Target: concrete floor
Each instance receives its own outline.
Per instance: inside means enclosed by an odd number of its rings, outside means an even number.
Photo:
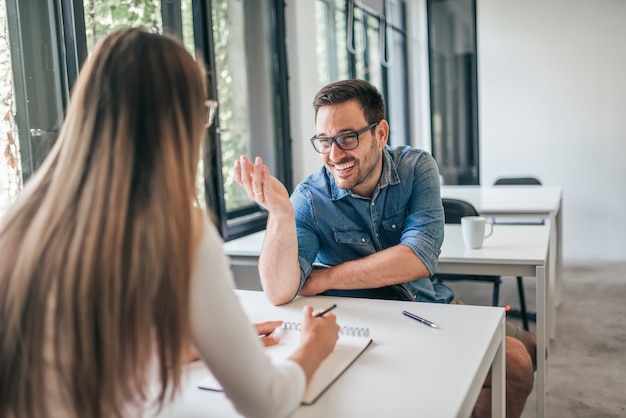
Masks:
[[[599,418],[626,417],[626,263],[597,263],[565,264],[563,299],[557,311],[556,326],[556,338],[552,341],[549,356],[547,408],[547,416],[557,418]],[[491,285],[484,283],[459,282],[448,284],[455,292],[457,298],[467,304],[489,305],[491,301]],[[251,266],[234,267],[235,277],[239,288],[260,290],[256,268]],[[511,305],[515,310],[519,305],[517,291],[514,278],[506,277],[503,281],[500,292],[500,306]],[[528,308],[533,311],[535,306],[535,280],[527,277],[524,281]],[[536,418],[536,395],[533,391],[526,405],[523,418]],[[521,320],[510,318],[516,322],[521,326]],[[534,322],[530,329],[534,332]]]
[[[564,269],[564,289],[562,302],[557,311],[556,324],[556,338],[551,342],[548,376],[547,417],[560,418],[595,418],[626,417],[626,262],[620,263],[601,263],[567,264]],[[457,298],[468,304],[490,304],[491,285],[483,283],[457,282],[449,285],[455,290]],[[514,278],[503,278],[500,300],[500,306],[510,305],[516,309],[520,306]],[[535,280],[528,278],[524,280],[528,308],[534,311]],[[536,418],[536,395],[534,390],[526,405],[523,418]],[[521,320],[509,319],[521,325]],[[534,332],[534,322],[530,329]]]

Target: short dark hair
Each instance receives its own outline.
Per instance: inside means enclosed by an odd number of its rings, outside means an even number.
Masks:
[[[385,105],[383,97],[377,89],[370,83],[364,80],[356,79],[350,79],[331,83],[323,87],[315,96],[313,103],[316,119],[319,108],[325,106],[341,104],[355,99],[360,104],[366,120],[369,124],[377,122],[385,118]]]

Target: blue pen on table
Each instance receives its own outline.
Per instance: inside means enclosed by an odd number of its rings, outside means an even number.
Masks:
[[[338,306],[335,304],[334,304],[332,305],[326,309],[314,315],[315,318],[320,317],[329,312]]]
[[[405,310],[403,310],[402,313],[407,316],[433,328],[439,328],[436,324]]]

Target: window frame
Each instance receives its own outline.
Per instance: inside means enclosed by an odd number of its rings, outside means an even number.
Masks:
[[[335,29],[335,20],[338,12],[342,12],[346,31],[352,30],[351,38],[355,41],[355,25],[350,26],[348,8],[353,7],[356,12],[353,16],[353,21],[363,26],[366,37],[369,29],[368,20],[372,19],[377,21],[378,25],[377,45],[380,46],[380,27],[385,24],[387,41],[385,51],[379,51],[381,55],[395,47],[394,40],[396,36],[400,36],[403,41],[402,51],[402,66],[400,78],[405,85],[409,85],[408,66],[408,41],[406,0],[397,0],[400,7],[401,21],[401,27],[391,18],[385,23],[383,19],[387,11],[388,1],[383,1],[383,15],[367,5],[348,0],[344,0],[344,9],[342,10],[337,7],[335,0],[315,0],[325,5],[324,21],[327,28],[333,28],[333,30],[327,30],[325,39],[326,51],[325,57],[328,68],[328,78],[332,81],[338,80],[339,76],[338,63],[336,50],[338,34]],[[347,77],[351,79],[359,77],[359,71],[364,73],[364,80],[372,82],[366,69],[376,64],[380,70],[381,82],[380,91],[387,105],[386,118],[392,128],[396,119],[388,110],[398,102],[391,100],[390,89],[390,79],[392,73],[382,61],[372,62],[369,53],[369,46],[364,51],[358,52],[361,56],[347,51]],[[403,117],[401,122],[401,129],[405,135],[396,135],[390,134],[390,146],[411,145],[411,130],[409,112],[409,97],[407,92],[401,92],[402,98],[401,110]],[[359,68],[359,60],[363,60],[363,69]]]
[[[450,0],[427,0],[428,44],[430,116],[431,120],[431,140],[432,154],[439,164],[440,173],[445,184],[476,185],[480,184],[479,122],[478,105],[477,55],[478,51],[476,21],[476,0],[462,0],[468,3],[471,10],[471,39],[474,48],[473,53],[468,56],[465,65],[467,72],[455,71],[453,76],[442,77],[437,81],[440,74],[435,69],[435,36],[433,8],[435,4],[451,4]],[[442,143],[438,145],[435,119],[438,100],[435,84],[441,83],[439,90],[453,90],[447,86],[458,86],[463,85],[467,87],[465,100],[453,100],[461,103],[457,108],[456,114],[452,115],[445,113],[441,119],[442,130],[444,124],[450,132],[441,134]],[[454,23],[451,18],[445,24],[449,25],[453,30],[459,27],[453,27]],[[450,111],[450,107],[442,106],[443,111]],[[462,142],[464,135],[468,139]],[[458,0],[454,0],[455,4],[459,4]],[[457,93],[455,99],[459,98]]]
[[[267,221],[267,211],[255,203],[232,211],[227,211],[224,199],[224,188],[221,156],[222,151],[218,116],[216,122],[209,130],[203,147],[205,167],[209,166],[210,170],[205,170],[206,205],[212,213],[225,241],[241,237],[265,229]],[[274,87],[273,114],[274,118],[273,123],[275,134],[272,143],[276,165],[276,172],[271,174],[280,179],[291,194],[293,179],[291,157],[291,145],[289,111],[288,76],[284,4],[282,0],[273,0],[269,3],[272,7],[271,16],[275,31],[272,48],[273,54],[270,61],[274,63],[272,70],[272,80]],[[194,37],[197,49],[201,52],[207,68],[207,88],[209,97],[218,98],[215,56],[208,46],[213,44],[211,8],[212,2],[195,0],[192,2],[194,10]]]
[[[34,0],[27,2],[16,0],[6,0],[11,42],[12,66],[15,80],[16,116],[20,142],[20,157],[23,165],[22,176],[24,182],[31,176],[56,140],[56,135],[47,149],[35,150],[30,133],[33,115],[29,107],[29,89],[35,91],[27,77],[24,50],[24,41],[49,43],[50,60],[54,61],[53,69],[43,68],[36,77],[43,79],[54,78],[56,89],[47,93],[57,105],[55,109],[46,109],[46,117],[56,120],[60,129],[69,100],[71,89],[88,54],[83,0]],[[274,31],[271,48],[273,54],[268,60],[273,64],[271,69],[272,91],[277,93],[271,96],[273,120],[267,122],[272,125],[275,134],[267,143],[271,146],[276,170],[273,174],[283,182],[288,191],[292,190],[291,140],[290,133],[288,79],[285,24],[285,4],[280,0],[268,0],[262,7],[270,7],[270,23]],[[203,158],[205,163],[204,182],[206,203],[225,240],[236,238],[265,228],[268,213],[257,204],[253,203],[242,209],[227,211],[224,198],[219,122],[207,131]],[[212,52],[213,36],[211,29],[211,9],[213,1],[191,0],[195,48],[202,56],[207,67],[207,87],[209,95],[217,97],[215,70],[215,58]],[[173,34],[182,40],[183,31],[180,0],[161,0],[161,17],[164,33]],[[19,24],[26,19],[29,28],[36,23],[41,23],[41,33],[30,34]],[[255,38],[246,41],[258,42]]]

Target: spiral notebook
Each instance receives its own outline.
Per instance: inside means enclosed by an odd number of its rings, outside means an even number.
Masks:
[[[334,350],[322,363],[311,379],[303,397],[302,404],[309,405],[314,403],[358,358],[372,342],[368,328],[348,327],[341,327],[340,334]],[[283,330],[279,344],[264,349],[273,361],[280,361],[289,357],[297,348],[300,341],[300,323],[284,322]],[[216,391],[222,391],[222,387],[213,375],[209,375],[198,383],[198,388]]]

